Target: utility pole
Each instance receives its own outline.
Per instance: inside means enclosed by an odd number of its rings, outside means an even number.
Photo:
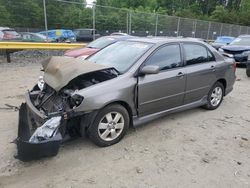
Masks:
[[[46,0],[43,0],[44,16],[44,20],[46,35],[46,40],[48,43],[48,33],[47,20],[46,6]]]

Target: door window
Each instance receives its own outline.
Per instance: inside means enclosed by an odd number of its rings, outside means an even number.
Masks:
[[[210,51],[208,51],[206,47],[196,44],[185,44],[183,45],[184,47],[186,59],[186,64],[189,65],[197,64],[202,63],[213,61],[215,60],[213,55],[212,55]]]
[[[160,70],[172,69],[173,68],[179,67],[182,65],[181,60],[180,48],[178,44],[174,44],[176,45],[170,45],[162,47],[155,52],[148,60],[146,63],[146,65],[156,65],[160,67]]]

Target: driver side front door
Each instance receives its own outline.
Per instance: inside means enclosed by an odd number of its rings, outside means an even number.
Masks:
[[[170,44],[159,48],[151,55],[144,65],[156,65],[160,67],[160,72],[157,74],[149,74],[138,77],[138,110],[139,116],[143,116],[155,113],[166,110],[183,105],[184,101],[184,97],[186,80],[186,73],[183,63],[179,44]]]

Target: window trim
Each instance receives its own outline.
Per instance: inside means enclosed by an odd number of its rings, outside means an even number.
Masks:
[[[180,50],[181,65],[178,67],[173,68],[169,69],[160,70],[160,72],[158,73],[174,70],[179,68],[183,68],[184,66],[184,61],[183,50],[181,44],[178,42],[173,42],[169,43],[166,43],[159,46],[154,49],[143,62],[139,68],[140,71],[145,65],[150,58],[160,49],[167,46],[174,45],[178,45]]]
[[[201,43],[195,42],[181,42],[181,44],[180,44],[182,49],[183,57],[183,65],[184,67],[189,66],[193,66],[203,64],[205,63],[216,62],[216,59],[214,55],[210,49],[205,45]],[[186,54],[184,47],[184,44],[191,44],[201,46],[205,48],[206,48],[207,52],[207,56],[208,56],[208,52],[209,52],[211,53],[214,60],[213,61],[209,61],[201,63],[194,64],[190,65],[187,65]]]

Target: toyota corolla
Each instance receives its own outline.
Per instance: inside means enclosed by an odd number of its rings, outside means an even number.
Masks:
[[[167,114],[201,106],[209,110],[214,110],[219,107],[225,96],[232,91],[235,80],[235,62],[231,59],[223,57],[216,50],[205,43],[196,40],[186,39],[141,38],[117,42],[107,47],[85,60],[66,57],[53,57],[42,62],[44,76],[32,90],[26,93],[26,102],[21,105],[19,120],[19,128],[17,142],[18,153],[17,157],[22,160],[28,160],[48,156],[56,155],[61,142],[68,135],[78,133],[83,136],[87,134],[95,144],[102,147],[114,144],[121,140],[130,126],[136,126]]]

